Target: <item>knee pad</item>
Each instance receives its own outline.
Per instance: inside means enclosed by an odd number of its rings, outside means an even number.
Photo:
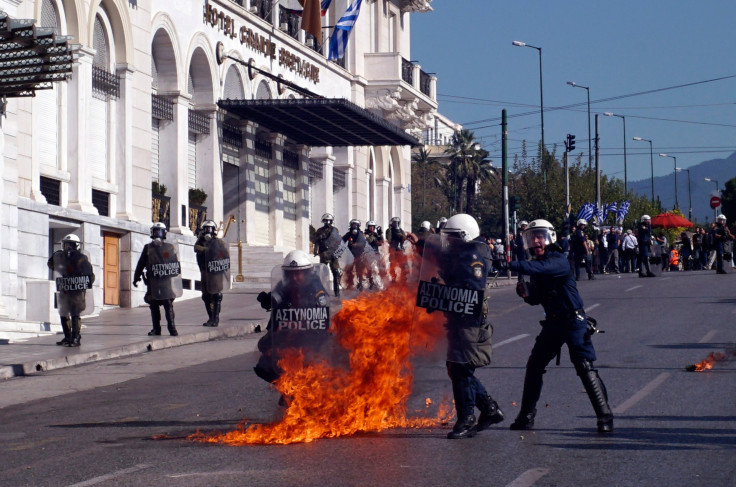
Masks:
[[[573,362],[575,368],[578,376],[582,376],[590,372],[597,372],[597,369],[595,369],[590,361],[586,359],[584,359]]]

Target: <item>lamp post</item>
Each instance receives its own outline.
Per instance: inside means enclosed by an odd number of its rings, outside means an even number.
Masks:
[[[628,192],[627,177],[627,157],[626,134],[626,129],[625,116],[620,115],[609,112],[604,112],[604,116],[609,116],[618,117],[622,119],[623,123],[623,131],[624,153],[624,174],[625,192],[625,196]]]
[[[720,196],[720,194],[719,185],[718,181],[710,178],[705,177],[704,179],[705,181],[714,182],[716,187],[716,192],[718,192],[719,193],[718,196]],[[715,221],[717,213],[716,208],[714,208],[714,221]]]
[[[513,41],[512,45],[520,47],[527,47],[532,48],[537,50],[539,55],[539,68],[540,90],[540,107],[541,129],[542,162],[544,167],[545,144],[544,129],[544,115],[543,92],[542,69],[542,48],[535,46],[519,41]],[[545,169],[545,182],[546,180],[546,167]]]
[[[676,167],[676,171],[686,171],[688,175],[688,197],[689,207],[688,218],[692,223],[692,209],[691,190],[691,186],[690,171],[691,170],[682,168]]]
[[[589,87],[585,86],[579,85],[572,81],[568,81],[567,84],[573,87],[581,88],[586,90],[587,94],[587,105],[588,127],[588,134],[589,156],[589,168],[592,167],[592,156],[591,137],[590,106],[590,98]]]
[[[667,154],[661,153],[658,155],[661,157],[666,157],[673,158],[674,162],[674,176],[675,198],[675,208],[679,209],[677,188],[677,171],[676,156],[672,156]]]
[[[639,137],[633,137],[633,140],[638,141],[645,141],[649,143],[650,147],[650,154],[651,176],[651,199],[653,205],[654,203],[654,187],[653,164],[653,157],[652,140],[646,139]]]

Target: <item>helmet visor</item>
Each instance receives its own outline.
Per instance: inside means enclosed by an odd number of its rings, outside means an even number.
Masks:
[[[546,228],[534,227],[536,228],[528,229],[523,232],[522,236],[525,249],[530,252],[535,248],[544,248],[548,245],[554,243],[554,230]]]
[[[166,228],[155,227],[151,229],[151,238],[154,239],[158,238],[163,240],[166,236]]]

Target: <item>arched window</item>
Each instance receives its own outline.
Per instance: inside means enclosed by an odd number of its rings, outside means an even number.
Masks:
[[[111,46],[110,24],[103,9],[100,9],[100,13],[95,17],[93,36],[93,48],[95,52],[93,60],[93,83],[92,98],[90,102],[90,114],[88,128],[88,154],[92,177],[107,182],[110,178],[109,164],[110,154],[110,127],[112,107],[111,99],[116,98],[119,93],[119,82],[114,74],[114,61],[112,57],[113,50]]]
[[[256,93],[256,99],[261,100],[267,99],[271,99],[272,95],[271,90],[267,82],[264,80],[259,83]]]
[[[243,99],[244,95],[242,79],[239,72],[235,66],[231,66],[228,70],[225,80],[223,98],[228,99]]]

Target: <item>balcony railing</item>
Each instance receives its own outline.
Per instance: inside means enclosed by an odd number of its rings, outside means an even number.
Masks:
[[[430,75],[420,70],[420,91],[427,96],[431,96],[430,93],[430,83],[431,79]]]
[[[297,15],[286,10],[282,8],[279,14],[279,27],[292,37],[296,39],[300,28],[300,17]],[[285,30],[283,29],[285,26]]]
[[[99,97],[117,99],[120,95],[120,78],[114,73],[109,72],[97,66],[93,66],[92,71],[92,85],[93,93]]]
[[[413,85],[413,64],[409,61],[403,58],[402,59],[402,80],[409,84],[409,85]]]

